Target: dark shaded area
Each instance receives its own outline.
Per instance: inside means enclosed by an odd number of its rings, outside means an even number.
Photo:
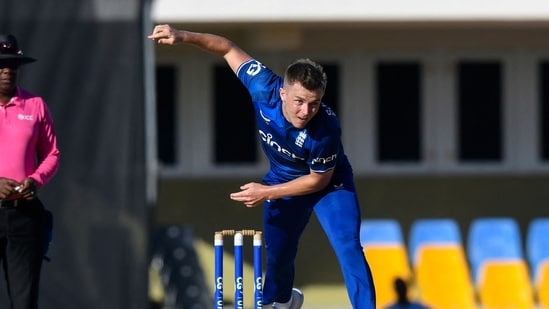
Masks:
[[[458,66],[458,90],[459,96],[458,101],[459,111],[459,159],[464,162],[487,161],[501,161],[503,157],[502,112],[502,83],[501,64],[497,62],[461,62]]]
[[[421,111],[421,86],[420,82],[421,74],[420,64],[413,62],[405,62],[401,63],[379,63],[376,68],[376,92],[378,105],[377,110],[377,162],[416,162],[420,161],[421,137],[420,126],[422,122]]]
[[[50,108],[56,125],[61,156],[61,165],[56,178],[39,192],[44,203],[54,215],[53,240],[49,253],[52,261],[43,265],[40,302],[40,308],[147,308],[147,275],[148,211],[145,193],[144,134],[143,41],[140,5],[138,0],[114,4],[105,1],[75,0],[52,6],[51,1],[22,1],[0,1],[0,30],[17,36],[25,53],[38,59],[36,63],[21,68],[19,85],[44,97]],[[0,294],[0,308],[7,308],[3,279]],[[100,16],[106,12],[111,16]]]
[[[183,308],[202,309],[210,308],[213,304],[213,300],[206,283],[203,271],[201,267],[198,255],[194,247],[194,234],[191,226],[176,225],[156,228],[153,235],[153,251],[151,269],[157,272],[161,279],[162,285],[164,292],[164,300],[159,304],[160,308]]]

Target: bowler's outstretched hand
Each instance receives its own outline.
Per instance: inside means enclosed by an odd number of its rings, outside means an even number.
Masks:
[[[148,36],[148,38],[155,41],[160,44],[173,45],[180,43],[182,43],[182,39],[180,35],[180,31],[170,26],[170,25],[165,24],[163,25],[158,25],[154,27],[152,34]]]

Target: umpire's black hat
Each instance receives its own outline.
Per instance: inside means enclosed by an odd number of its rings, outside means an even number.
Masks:
[[[0,34],[0,61],[9,60],[15,61],[20,64],[25,64],[30,63],[36,61],[36,59],[24,55],[14,35],[10,34]]]

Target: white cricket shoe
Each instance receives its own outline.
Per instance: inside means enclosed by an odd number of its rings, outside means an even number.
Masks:
[[[278,303],[274,302],[272,306],[272,309],[299,309],[302,307],[304,300],[304,296],[302,292],[298,289],[293,287],[292,291],[292,295],[290,301],[287,303]]]
[[[289,307],[289,309],[300,309],[302,306],[304,302],[304,296],[301,290],[297,289],[298,288],[293,288],[292,293],[291,303]]]

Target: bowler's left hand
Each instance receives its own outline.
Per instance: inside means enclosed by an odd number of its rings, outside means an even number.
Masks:
[[[252,182],[244,185],[240,187],[241,191],[239,192],[231,193],[230,197],[232,200],[244,203],[248,207],[254,207],[259,205],[263,203],[267,198],[266,194],[268,186],[261,184]]]

